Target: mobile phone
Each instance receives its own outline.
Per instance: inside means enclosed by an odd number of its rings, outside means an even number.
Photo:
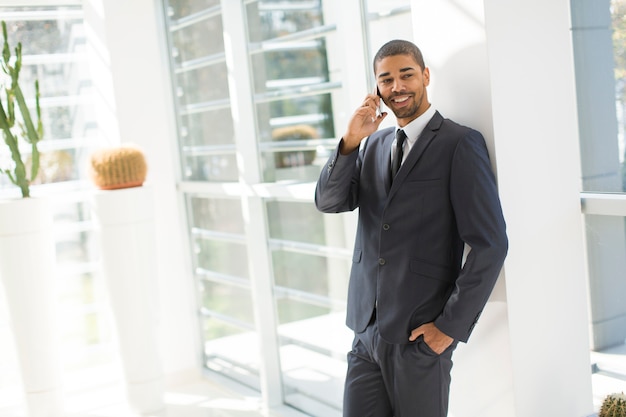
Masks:
[[[376,86],[376,94],[380,97],[379,104],[377,107],[377,111],[376,116],[378,117],[382,115],[383,111],[383,103],[382,96],[380,93],[378,86]]]

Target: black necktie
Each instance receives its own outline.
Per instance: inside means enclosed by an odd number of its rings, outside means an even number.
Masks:
[[[395,176],[401,165],[403,156],[403,145],[406,138],[407,137],[405,133],[402,129],[399,129],[396,134],[396,147],[394,157],[392,161],[391,173],[392,181]]]

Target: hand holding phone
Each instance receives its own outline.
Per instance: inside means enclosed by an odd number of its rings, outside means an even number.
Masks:
[[[387,114],[382,107],[383,102],[380,94],[378,88],[374,88],[373,93],[367,94],[361,105],[355,111],[348,123],[345,134],[342,137],[340,152],[345,155],[353,151],[359,147],[361,142],[377,130],[381,122],[386,118]],[[374,110],[372,107],[372,99],[374,102]]]

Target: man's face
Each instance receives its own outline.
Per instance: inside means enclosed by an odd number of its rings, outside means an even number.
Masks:
[[[413,59],[410,55],[396,55],[384,58],[376,64],[376,71],[377,85],[381,96],[386,106],[392,110],[398,120],[399,126],[404,126],[425,112],[429,106],[426,88],[429,84],[430,77],[428,68],[422,69]]]

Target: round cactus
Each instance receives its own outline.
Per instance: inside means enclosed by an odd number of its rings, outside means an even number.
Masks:
[[[147,172],[147,165],[143,152],[137,147],[130,145],[116,147],[99,149],[92,154],[90,160],[90,176],[94,184],[99,188],[104,190],[108,190],[141,186],[145,180]]]
[[[626,417],[626,396],[623,392],[619,394],[617,393],[610,394],[603,400],[598,417]]]
[[[309,150],[289,151],[275,152],[275,163],[276,167],[281,168],[308,165],[312,163],[316,156],[316,149]],[[272,133],[272,139],[276,141],[300,140],[315,139],[319,137],[317,131],[313,126],[307,125],[294,125],[275,129]]]

